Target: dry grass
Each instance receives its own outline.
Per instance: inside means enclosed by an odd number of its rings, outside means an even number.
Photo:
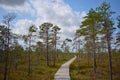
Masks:
[[[52,66],[52,65],[51,66],[47,66],[46,63],[45,59],[41,58],[40,58],[38,54],[31,54],[31,61],[32,61],[31,63],[32,71],[29,77],[28,74],[28,55],[24,55],[20,61],[18,67],[18,68],[16,71],[14,64],[11,65],[10,73],[8,77],[9,77],[9,80],[53,80],[54,75],[58,69],[62,64],[74,56],[72,55],[65,54],[64,56],[65,58],[64,60],[63,57],[60,53],[58,56],[58,59],[56,63],[56,66]],[[0,63],[0,80],[3,80],[4,67],[4,63]],[[53,60],[52,62],[51,60],[51,64],[52,64]]]
[[[92,64],[93,60],[91,58],[89,61],[89,66],[88,63],[86,55],[82,55],[81,59],[80,60],[80,73],[78,73],[78,64],[76,59],[75,62],[71,64],[71,69],[70,67],[71,71],[70,70],[71,74],[72,80],[109,80],[109,70],[108,59],[107,55],[100,56],[100,58],[98,58],[99,56],[97,58],[97,72],[95,75],[93,72],[93,65],[92,67],[93,63]],[[113,66],[112,64],[113,72],[113,80],[120,80],[120,76],[119,78],[120,74],[120,54],[115,54],[117,55],[112,55],[112,60]]]

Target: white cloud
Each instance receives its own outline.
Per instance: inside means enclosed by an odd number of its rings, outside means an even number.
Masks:
[[[39,0],[33,1],[35,0],[31,0],[30,3],[34,3],[33,4],[34,9],[36,9],[36,13],[35,16],[36,14],[39,18],[39,15],[43,20],[41,21],[46,22],[50,22],[57,25],[61,27],[61,36],[64,36],[65,39],[65,36],[71,38],[73,37],[74,33],[79,26],[82,20],[83,20],[83,16],[87,15],[86,14],[85,12],[77,12],[73,11],[71,7],[62,0],[44,0],[46,1]]]
[[[28,32],[29,27],[34,23],[30,20],[24,19],[22,20],[18,20],[14,26],[16,27],[13,28],[13,32],[17,34],[21,34],[21,35],[29,33]]]
[[[64,39],[68,37],[69,38],[73,38],[74,34],[76,30],[77,29],[78,29],[80,24],[83,19],[83,17],[87,14],[84,12],[77,12],[72,9],[69,5],[64,2],[64,0],[43,0],[45,1],[41,0],[30,0],[26,1],[22,6],[10,7],[12,6],[4,6],[2,5],[3,8],[8,10],[20,12],[24,14],[24,13],[28,13],[31,14],[31,15],[36,17],[36,20],[35,21],[27,20],[28,19],[22,20],[18,20],[16,24],[14,25],[16,26],[13,31],[16,33],[22,34],[26,33],[26,29],[28,28],[29,24],[31,24],[33,21],[38,27],[41,23],[46,22],[50,22],[54,24],[59,26],[61,29],[61,35],[62,39]]]

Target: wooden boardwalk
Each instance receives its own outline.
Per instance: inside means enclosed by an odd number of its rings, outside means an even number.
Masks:
[[[76,55],[75,57],[71,59],[62,65],[56,73],[54,77],[54,80],[72,80],[70,79],[69,68],[70,64],[76,59]]]

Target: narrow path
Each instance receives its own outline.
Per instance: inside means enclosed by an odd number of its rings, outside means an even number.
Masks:
[[[62,65],[56,73],[54,77],[54,80],[72,80],[70,79],[69,68],[70,64],[76,59],[76,55],[75,57],[71,59]]]

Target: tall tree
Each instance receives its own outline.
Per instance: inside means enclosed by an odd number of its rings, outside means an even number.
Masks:
[[[50,35],[51,30],[50,32],[51,28],[52,26],[53,28],[53,24],[51,23],[46,22],[46,23],[41,24],[39,27],[41,32],[39,33],[42,35],[44,35],[43,38],[45,40],[46,48],[46,63],[48,67],[49,65],[49,49],[48,51],[49,47],[49,43]]]
[[[54,67],[55,65],[56,61],[55,63],[57,55],[57,50],[56,45],[57,47],[57,41],[59,37],[57,36],[60,30],[61,29],[57,26],[54,26],[52,29],[52,31],[54,34],[53,33],[54,37],[53,42],[55,50],[54,55]]]
[[[7,27],[4,25],[0,25],[0,51],[1,49],[0,58],[0,63],[2,61],[3,57],[2,57],[4,53],[5,49],[6,36],[7,31]]]
[[[86,35],[87,33],[88,37],[92,40],[93,48],[93,65],[94,73],[96,73],[96,45],[95,47],[96,43],[95,45],[96,38],[96,34],[97,35],[99,31],[98,30],[100,27],[100,25],[99,25],[101,21],[101,18],[100,13],[95,11],[96,10],[90,9],[87,15],[87,16],[84,17],[85,19],[82,23],[81,27],[85,33]]]
[[[68,42],[72,42],[72,40],[67,38],[63,41],[63,42],[61,46],[61,48],[62,48],[64,53],[69,53],[69,48],[71,47],[68,46]]]
[[[74,43],[76,50],[78,63],[78,73],[80,73],[80,50],[81,40],[79,34],[80,33],[76,33],[76,35],[74,36],[76,36],[73,41],[74,41]]]
[[[92,52],[93,54],[92,49],[94,47],[91,47],[92,41],[91,36],[90,38],[91,34],[91,30],[88,28],[91,26],[86,26],[88,27],[81,25],[79,29],[77,29],[75,34],[76,36],[77,39],[78,37],[77,41],[78,49],[78,53],[81,53],[79,52],[83,53],[82,52],[80,48],[80,45],[83,45],[86,53],[87,53],[88,66],[89,66],[90,56]],[[80,69],[80,59],[78,58],[78,74],[80,71],[79,72]],[[84,40],[85,43],[81,42]],[[78,56],[79,58],[80,54],[78,54]],[[86,25],[87,25],[87,24],[86,23]],[[82,37],[82,38],[81,39],[81,37]]]
[[[116,42],[118,48],[120,51],[120,16],[117,17],[118,22],[118,26],[117,24],[118,29]]]
[[[102,26],[103,24],[103,29],[104,31],[107,44],[108,55],[109,65],[110,76],[110,80],[112,80],[112,67],[111,54],[111,39],[114,28],[113,27],[114,24],[111,17],[112,17],[112,14],[116,13],[112,11],[111,8],[110,4],[106,2],[103,2],[102,5],[97,8],[97,9],[101,14],[103,23]]]
[[[43,53],[45,49],[45,47],[43,43],[39,41],[38,40],[36,47],[36,53],[38,53],[41,59],[42,57],[43,59]]]
[[[36,29],[35,25],[32,25],[29,27],[28,34],[23,36],[24,41],[29,45],[29,50],[28,48],[29,53],[28,60],[28,75],[30,75],[31,71],[31,55],[30,57],[31,51],[31,45],[32,41],[31,43],[32,39],[33,35],[34,37],[33,33],[35,33],[37,28]]]
[[[3,16],[3,22],[7,27],[6,39],[6,43],[5,48],[6,48],[5,55],[5,69],[4,76],[4,80],[7,80],[8,70],[8,64],[9,54],[9,50],[10,36],[10,25],[11,27],[10,23],[15,19],[16,15],[12,13],[9,13]]]

